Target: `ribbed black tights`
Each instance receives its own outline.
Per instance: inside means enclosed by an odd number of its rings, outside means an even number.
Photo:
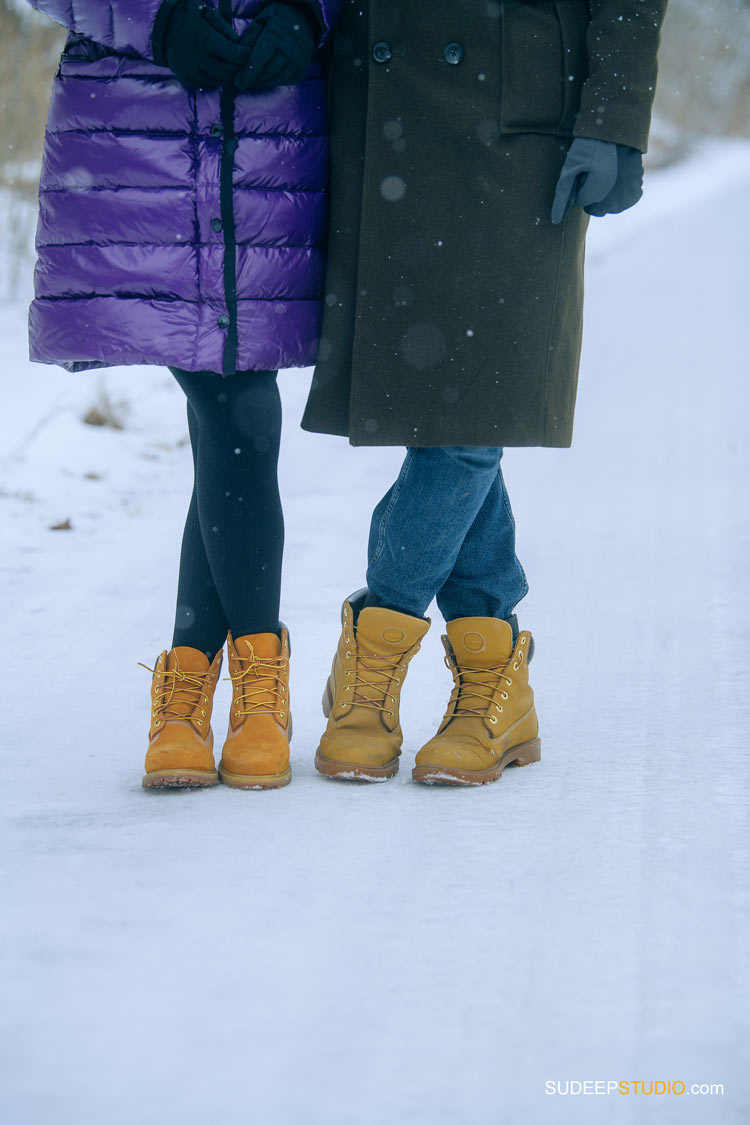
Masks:
[[[281,405],[275,371],[252,371],[223,376],[208,372],[191,372],[169,368],[187,397],[187,412],[194,467],[194,484],[182,541],[173,647],[186,645],[204,651],[211,660],[224,643],[229,628],[236,638],[250,633],[278,631],[284,528],[277,478],[281,423]]]

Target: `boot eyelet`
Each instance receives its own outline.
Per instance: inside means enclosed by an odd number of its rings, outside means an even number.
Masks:
[[[524,645],[526,644],[526,637],[524,636],[522,636],[521,640],[521,644]]]
[[[490,717],[489,718],[489,722],[493,724],[497,724],[497,718],[493,716],[492,716]]]
[[[160,724],[161,720],[155,720],[154,725],[155,726],[161,725]]]
[[[392,710],[390,710],[386,713],[391,717],[394,715],[394,711]]]
[[[345,656],[346,659],[350,659],[352,654],[351,653],[350,651],[346,651]]]
[[[344,685],[343,690],[345,691],[350,690],[350,686],[348,685]]]
[[[286,711],[281,711],[280,714],[281,718],[284,718],[286,713],[284,712]]]
[[[203,724],[202,720],[196,720],[196,724],[199,726],[202,726]]]
[[[507,692],[502,692],[501,694],[501,698],[508,700],[509,696]]]

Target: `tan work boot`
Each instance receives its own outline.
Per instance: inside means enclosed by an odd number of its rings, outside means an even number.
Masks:
[[[382,781],[395,775],[398,769],[402,740],[399,712],[401,687],[411,659],[418,650],[430,624],[429,620],[378,607],[361,609],[355,628],[351,600],[345,600],[342,610],[342,631],[323,697],[323,710],[328,722],[315,758],[315,766],[321,774],[345,780]]]
[[[250,634],[233,640],[231,632],[228,637],[228,663],[233,692],[228,732],[218,769],[221,781],[228,786],[244,789],[265,789],[282,787],[290,783],[292,774],[290,760],[291,717],[289,707],[289,661],[290,651],[288,630],[282,625],[280,637],[273,633]]]
[[[160,653],[154,669],[147,668],[153,673],[151,693],[152,707],[148,749],[145,762],[145,774],[142,781],[143,788],[184,788],[217,785],[218,778],[213,755],[213,735],[210,724],[215,686],[221,668],[223,652],[219,651],[211,664],[203,651],[186,646],[180,646]]]
[[[497,780],[507,764],[526,765],[541,759],[541,749],[533,693],[529,684],[528,663],[533,641],[530,633],[521,631],[514,646],[510,622],[494,618],[458,618],[447,623],[447,636],[442,637],[447,656],[446,663],[454,676],[454,686],[446,713],[436,735],[417,753],[413,781],[459,785],[480,785]]]

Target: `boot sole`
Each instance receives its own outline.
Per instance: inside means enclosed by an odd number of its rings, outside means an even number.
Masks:
[[[388,780],[398,772],[399,766],[399,759],[394,759],[382,767],[373,767],[354,762],[341,762],[328,759],[322,755],[320,748],[317,750],[314,763],[317,770],[323,775],[334,779],[351,781],[380,782]]]
[[[412,780],[421,784],[459,786],[477,786],[490,783],[499,779],[505,767],[510,765],[525,766],[541,760],[541,739],[534,740],[508,748],[495,765],[484,771],[477,771],[454,769],[442,766],[414,766],[412,773]]]
[[[260,775],[241,775],[226,770],[220,762],[218,771],[221,782],[228,787],[246,790],[259,790],[280,788],[290,784],[292,777],[291,764],[286,770],[276,774]]]
[[[208,771],[192,769],[180,769],[174,768],[155,771],[144,775],[142,781],[142,787],[146,789],[157,788],[192,788],[217,786],[219,778],[216,770]]]

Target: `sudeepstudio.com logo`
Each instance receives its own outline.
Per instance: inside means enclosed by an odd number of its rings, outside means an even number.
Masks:
[[[649,1097],[678,1096],[724,1096],[724,1085],[720,1083],[695,1083],[689,1084],[681,1080],[546,1080],[545,1085],[545,1094],[549,1096],[645,1096]]]

